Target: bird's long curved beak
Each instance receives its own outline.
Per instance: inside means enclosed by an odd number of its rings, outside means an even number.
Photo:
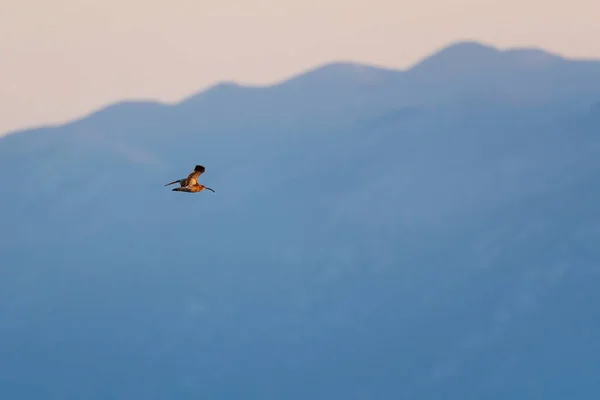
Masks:
[[[205,186],[206,189],[212,191],[214,194],[215,191],[213,189],[206,187]]]

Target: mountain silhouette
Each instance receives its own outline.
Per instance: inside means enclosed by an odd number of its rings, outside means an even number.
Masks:
[[[0,268],[0,397],[10,399],[292,399],[535,399],[592,398],[600,393],[596,312],[600,230],[600,61],[568,59],[539,49],[499,49],[474,41],[450,44],[403,71],[342,61],[317,67],[271,86],[247,86],[224,81],[171,105],[156,102],[122,101],[65,124],[23,130],[0,138],[1,207]],[[207,168],[199,180],[217,193],[177,194],[162,185],[188,175],[197,163]]]

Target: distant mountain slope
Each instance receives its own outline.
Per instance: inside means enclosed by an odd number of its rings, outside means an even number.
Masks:
[[[331,108],[351,107],[355,110],[361,110],[372,102],[377,102],[378,106],[389,103],[399,106],[439,102],[441,98],[453,103],[455,97],[490,95],[509,102],[530,101],[535,104],[564,100],[566,95],[587,102],[595,100],[600,87],[600,60],[571,60],[537,49],[521,48],[502,50],[475,42],[460,42],[439,50],[405,71],[388,69],[348,62],[337,62],[317,67],[275,85],[248,87],[231,82],[223,82],[183,100],[173,107],[163,106],[181,114],[194,113],[201,117],[219,115],[233,108],[246,114],[253,112],[271,112],[270,117],[277,117],[277,111],[293,109],[297,112],[331,112]],[[136,115],[152,115],[151,109],[160,107],[160,103],[135,102],[128,101],[111,105],[84,118],[109,118],[118,123],[119,118],[136,119]]]
[[[535,399],[594,398],[599,396],[596,304],[600,299],[595,283],[600,273],[600,159],[600,62],[566,59],[534,49],[500,51],[474,42],[451,45],[407,70],[395,71],[343,62],[319,67],[273,86],[252,88],[224,82],[174,105],[145,102],[119,102],[69,124],[18,132],[0,139],[0,221],[0,398],[21,400],[38,399],[290,399]],[[194,195],[175,193],[163,184],[186,176],[198,162],[207,167],[200,180],[217,191]]]

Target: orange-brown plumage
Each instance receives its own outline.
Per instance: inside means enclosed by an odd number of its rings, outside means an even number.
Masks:
[[[174,181],[166,184],[165,187],[172,184],[179,183],[180,187],[172,189],[172,191],[176,191],[194,193],[199,192],[205,189],[215,192],[214,190],[203,185],[198,183],[198,177],[205,172],[205,167],[201,165],[196,165],[193,172],[189,174],[187,178]]]

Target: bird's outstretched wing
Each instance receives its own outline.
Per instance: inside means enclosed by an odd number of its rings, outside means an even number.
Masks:
[[[181,185],[179,186],[183,186],[183,181],[182,179],[178,179],[178,180],[173,181],[164,185],[164,186],[168,186],[173,184],[178,183]]]
[[[205,172],[205,167],[201,165],[196,165],[193,172],[187,177],[187,185],[193,185],[198,183],[198,178],[201,174]]]

